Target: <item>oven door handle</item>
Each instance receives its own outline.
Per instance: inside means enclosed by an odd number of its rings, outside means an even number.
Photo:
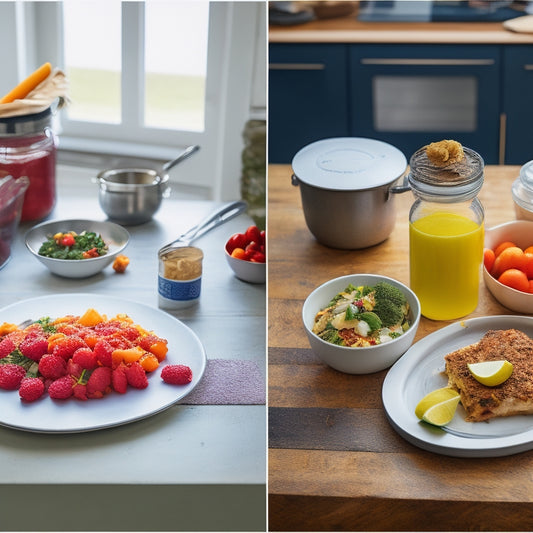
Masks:
[[[269,70],[298,70],[303,71],[307,70],[314,71],[321,70],[325,70],[326,66],[322,63],[269,63]]]
[[[495,64],[495,59],[449,59],[427,58],[363,58],[359,61],[364,65],[395,65],[418,66],[490,66]]]

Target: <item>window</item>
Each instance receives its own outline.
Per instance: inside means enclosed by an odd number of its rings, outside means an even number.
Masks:
[[[117,0],[78,0],[74,2],[0,2],[0,43],[2,32],[17,27],[17,54],[12,67],[19,79],[31,72],[33,66],[49,61],[65,70],[70,81],[72,104],[61,112],[60,148],[64,153],[107,154],[111,157],[124,156],[162,161],[173,159],[188,145],[200,144],[200,152],[172,171],[171,181],[208,188],[213,199],[233,199],[239,195],[240,162],[243,145],[242,133],[248,118],[265,118],[266,96],[266,3],[262,1],[250,2],[209,2],[202,0],[162,0],[121,2]],[[2,15],[10,10],[4,4],[10,4],[17,23],[9,23]]]

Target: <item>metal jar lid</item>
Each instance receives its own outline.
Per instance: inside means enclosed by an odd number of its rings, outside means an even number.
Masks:
[[[461,161],[442,167],[436,166],[428,160],[425,147],[421,147],[410,157],[410,170],[408,178],[408,182],[414,194],[425,199],[440,202],[449,202],[464,201],[475,197],[481,189],[484,181],[484,162],[481,156],[473,150],[465,147],[463,149],[465,158]]]
[[[51,107],[41,112],[26,115],[22,115],[0,118],[0,136],[4,136],[23,135],[39,133],[45,130],[45,128],[50,127],[52,122],[52,112]]]
[[[323,189],[345,191],[354,191],[371,189],[392,183],[405,173],[407,165],[406,157],[399,149],[387,143],[375,139],[352,137],[345,138],[333,138],[317,141],[306,146],[296,153],[292,161],[292,167],[295,177],[302,182],[308,185]]]
[[[515,202],[528,211],[533,211],[533,161],[529,161],[522,166],[520,172],[519,176],[514,182],[512,186],[512,195]]]

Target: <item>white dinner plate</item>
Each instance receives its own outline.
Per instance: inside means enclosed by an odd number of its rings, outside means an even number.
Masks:
[[[110,318],[120,313],[127,314],[137,324],[168,340],[169,351],[166,358],[155,371],[149,374],[149,386],[143,390],[129,387],[125,395],[112,392],[102,398],[83,401],[72,398],[65,400],[52,400],[46,395],[34,402],[26,403],[21,401],[17,391],[0,390],[0,425],[32,432],[57,433],[71,433],[97,430],[128,423],[148,417],[168,408],[188,395],[199,382],[205,369],[206,357],[203,345],[194,332],[174,317],[158,309],[125,299],[92,294],[58,294],[21,301],[0,309],[0,324],[4,322],[19,324],[28,319],[37,319],[48,316],[54,318],[69,314],[80,315],[91,307]],[[160,376],[161,370],[167,364],[185,364],[191,368],[193,376],[192,382],[183,386],[165,384]]]
[[[533,338],[533,317],[504,315],[498,316],[475,318],[454,323],[425,337],[411,347],[390,369],[384,381],[382,395],[385,410],[391,424],[402,437],[420,448],[445,455],[461,457],[492,457],[509,455],[533,449],[533,415],[525,415],[492,419],[485,422],[465,422],[465,410],[460,405],[451,423],[443,429],[419,421],[414,412],[416,406],[420,399],[433,390],[447,385],[447,378],[444,373],[444,355],[480,340],[487,331],[499,329],[518,329]]]

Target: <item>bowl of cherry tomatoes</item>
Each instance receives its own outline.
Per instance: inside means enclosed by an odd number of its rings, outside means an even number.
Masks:
[[[485,284],[490,292],[499,303],[513,311],[525,314],[533,314],[533,221],[515,220],[487,229],[485,233],[483,275]]]
[[[249,226],[244,233],[235,233],[229,238],[224,247],[225,257],[230,267],[238,278],[244,281],[255,283],[265,283],[266,279],[266,238],[265,231],[260,230],[257,226]]]

